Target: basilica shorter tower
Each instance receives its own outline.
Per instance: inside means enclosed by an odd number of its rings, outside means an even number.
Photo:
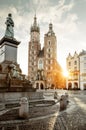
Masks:
[[[44,46],[41,50],[40,37],[40,29],[37,23],[37,19],[35,14],[34,19],[34,21],[32,27],[31,25],[30,34],[29,50],[28,53],[28,75],[29,79],[33,84],[33,86],[40,89],[40,88],[42,89],[46,87],[50,88],[53,84],[54,86],[53,71],[54,73],[57,66],[57,60],[56,62],[57,56],[57,43],[55,34],[53,30],[53,26],[51,22],[49,25],[49,28],[47,33],[44,36]]]

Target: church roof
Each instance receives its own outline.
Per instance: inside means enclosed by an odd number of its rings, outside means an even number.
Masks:
[[[39,51],[38,57],[43,58],[44,56],[44,47],[43,49]]]

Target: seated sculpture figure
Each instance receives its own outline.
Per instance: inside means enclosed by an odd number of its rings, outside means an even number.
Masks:
[[[22,79],[22,78],[18,69],[17,70],[17,66],[13,64],[10,64],[9,68],[10,66],[10,72],[11,78]]]
[[[13,26],[14,28],[14,23],[12,19],[12,14],[9,13],[7,19],[5,23],[6,24],[6,28],[5,37],[12,38],[14,37],[14,33]]]

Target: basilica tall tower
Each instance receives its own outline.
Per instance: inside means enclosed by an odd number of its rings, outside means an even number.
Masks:
[[[40,29],[37,23],[37,19],[35,14],[34,19],[34,21],[32,27],[31,25],[30,34],[29,51],[29,55],[28,59],[29,57],[28,62],[28,75],[30,80],[33,81],[34,81],[36,77],[35,77],[37,72],[38,64],[38,56],[40,49],[41,51],[40,38]]]
[[[56,60],[57,62],[56,58],[57,60],[57,47],[56,38],[55,34],[53,30],[53,26],[51,22],[49,25],[49,31],[45,34],[44,41],[44,58],[45,56],[44,61],[44,66],[45,74],[47,81],[47,83],[49,79],[49,83],[50,85],[53,84],[53,74],[55,70],[56,64],[57,66]],[[48,86],[50,87],[52,86]]]

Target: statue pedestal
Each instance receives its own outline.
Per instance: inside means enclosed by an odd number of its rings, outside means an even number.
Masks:
[[[17,48],[20,43],[19,41],[18,41],[14,38],[3,37],[0,41],[0,47],[1,45],[0,52],[1,52],[0,55],[0,62],[8,61],[17,62]]]

